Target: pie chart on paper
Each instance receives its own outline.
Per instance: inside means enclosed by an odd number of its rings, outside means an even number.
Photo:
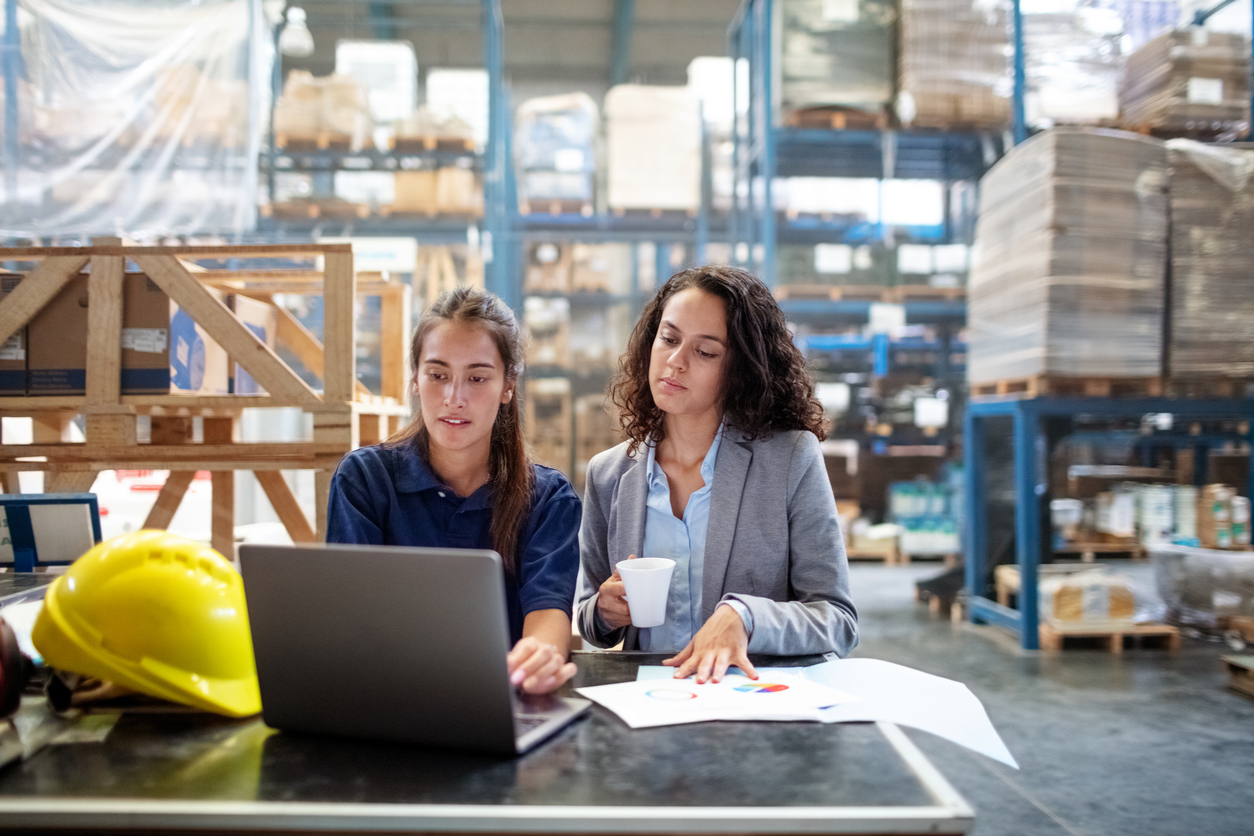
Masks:
[[[752,683],[735,686],[735,690],[739,692],[754,693],[775,693],[788,690],[789,686],[781,684],[765,683]]]

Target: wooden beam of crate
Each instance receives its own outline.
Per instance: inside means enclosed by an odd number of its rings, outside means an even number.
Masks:
[[[26,324],[59,293],[62,288],[88,261],[88,254],[48,257],[34,270],[26,276],[0,304],[0,344],[5,341]]]
[[[324,398],[328,404],[345,403],[354,400],[356,377],[356,324],[354,314],[356,298],[356,276],[353,269],[353,255],[350,248],[347,252],[328,252],[324,258],[324,287],[323,292],[324,330]]]
[[[300,506],[290,487],[279,471],[259,471],[254,474],[269,499],[272,506],[294,543],[317,542],[317,537],[315,531]]]
[[[284,306],[275,304],[272,297],[266,293],[252,297],[273,304],[276,315],[276,342],[289,349],[309,371],[320,378],[324,377],[324,349],[322,343],[289,311]],[[355,391],[358,396],[370,396],[371,392],[361,381],[356,381]]]
[[[0,260],[25,260],[46,259],[65,256],[80,257],[86,260],[90,255],[131,256],[171,256],[209,259],[282,257],[287,258],[303,257],[313,259],[328,253],[352,253],[351,244],[264,244],[260,245],[197,245],[162,247],[151,247],[116,245],[93,246],[89,248],[77,247],[28,247],[0,248]]]
[[[274,398],[289,398],[296,404],[320,404],[322,399],[219,300],[215,297],[173,256],[136,256],[132,260],[177,303],[241,366]],[[348,314],[351,322],[352,307],[350,299]],[[348,362],[351,368],[354,358],[350,356]]]
[[[410,380],[408,365],[409,346],[408,335],[412,314],[411,289],[406,285],[398,282],[390,286],[381,296],[381,395],[404,403]]]
[[[143,524],[143,528],[164,529],[168,528],[195,476],[195,471],[171,471],[162,487],[152,508]]]

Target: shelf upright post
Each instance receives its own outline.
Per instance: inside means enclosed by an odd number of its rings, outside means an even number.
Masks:
[[[5,0],[5,29],[3,43],[3,68],[5,98],[4,119],[5,134],[3,148],[5,201],[11,203],[17,202],[18,170],[20,162],[18,81],[21,53],[17,11],[17,0]]]
[[[756,71],[760,78],[761,89],[760,108],[757,118],[761,139],[758,169],[763,185],[759,236],[762,248],[762,260],[759,270],[760,277],[770,287],[774,288],[776,277],[776,223],[773,199],[773,184],[776,168],[776,117],[773,61],[776,32],[773,0],[758,0],[754,32],[759,55]]]
[[[1044,486],[1040,482],[1044,474],[1038,474],[1038,446],[1042,443],[1040,421],[1034,398],[1017,402],[1014,412],[1013,439],[1015,477],[1016,547],[1020,576],[1019,610],[1020,614],[1021,646],[1025,649],[1035,650],[1039,648],[1037,583],[1041,534],[1040,496]]]
[[[709,224],[712,199],[712,151],[711,147],[712,137],[709,125],[706,120],[703,103],[700,107],[700,131],[701,153],[700,186],[699,203],[696,230],[694,259],[697,265],[704,265],[707,261],[707,252],[709,241]]]
[[[489,81],[489,127],[483,174],[485,199],[483,247],[486,289],[498,295],[517,311],[522,311],[518,290],[518,277],[513,274],[510,256],[512,211],[507,202],[509,190],[507,184],[512,168],[508,155],[509,108],[506,98],[503,75],[502,46],[503,26],[499,0],[482,0],[485,62]]]
[[[1013,104],[1013,140],[1016,145],[1022,143],[1026,138],[1025,96],[1026,76],[1024,44],[1023,18],[1020,0],[1013,0],[1014,75]]]
[[[984,478],[985,460],[983,421],[975,409],[968,408],[964,417],[964,429],[963,446],[967,534],[965,554],[965,583],[969,596],[983,596],[986,583],[985,565],[987,560],[986,483]],[[971,620],[975,621],[975,608],[969,608]]]

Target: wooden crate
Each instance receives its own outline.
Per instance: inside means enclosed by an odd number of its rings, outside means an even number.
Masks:
[[[1053,653],[1063,650],[1068,639],[1096,639],[1106,643],[1111,654],[1118,655],[1122,653],[1125,638],[1132,638],[1139,641],[1147,639],[1163,641],[1170,652],[1177,652],[1180,647],[1180,637],[1178,627],[1162,624],[1141,624],[1129,626],[1110,627],[1102,626],[1069,626],[1063,627],[1042,621],[1039,627],[1040,645],[1042,650]]]
[[[1228,687],[1250,698],[1254,698],[1254,656],[1238,656],[1228,655],[1220,658],[1229,673]]]
[[[88,491],[100,470],[159,469],[171,472],[144,525],[162,529],[170,523],[197,470],[212,473],[212,545],[226,556],[234,556],[234,470],[253,470],[294,542],[323,540],[330,478],[343,455],[363,443],[377,442],[400,427],[406,408],[409,287],[376,274],[356,275],[349,244],[149,247],[124,246],[118,238],[95,238],[89,247],[0,248],[0,260],[38,264],[0,304],[0,342],[18,330],[50,302],[71,278],[90,262],[86,395],[0,397],[0,416],[33,418],[33,444],[0,444],[0,468],[8,491],[15,492],[19,471],[46,471],[48,492]],[[121,395],[120,390],[122,291],[127,260],[137,265],[265,390],[265,395]],[[381,295],[383,302],[383,391],[373,394],[356,380],[354,306],[357,295]],[[245,443],[238,441],[238,418],[244,408],[296,407],[312,415],[314,432],[311,442]],[[323,381],[322,391],[314,390],[218,298],[225,291],[271,304],[276,318],[276,342]],[[274,293],[319,295],[323,298],[325,346],[272,297]],[[279,471],[308,468],[315,471],[317,520],[308,521]],[[233,259],[303,261],[311,264],[305,269],[212,270],[194,263],[207,259],[221,264]],[[153,443],[137,443],[137,416],[151,415]],[[69,424],[80,413],[85,419],[85,443],[69,442]],[[192,441],[192,419],[203,419],[203,443]]]
[[[879,302],[891,300],[892,289],[875,285],[857,285],[835,286],[816,284],[795,283],[775,287],[775,295],[778,300],[861,301]]]

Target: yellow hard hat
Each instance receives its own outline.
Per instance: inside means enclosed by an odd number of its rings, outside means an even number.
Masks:
[[[261,705],[242,579],[222,555],[205,545],[159,530],[143,530],[101,542],[81,557],[51,586],[32,630],[32,641],[49,666],[65,671],[97,677],[141,693],[230,716],[248,716],[260,712]]]

